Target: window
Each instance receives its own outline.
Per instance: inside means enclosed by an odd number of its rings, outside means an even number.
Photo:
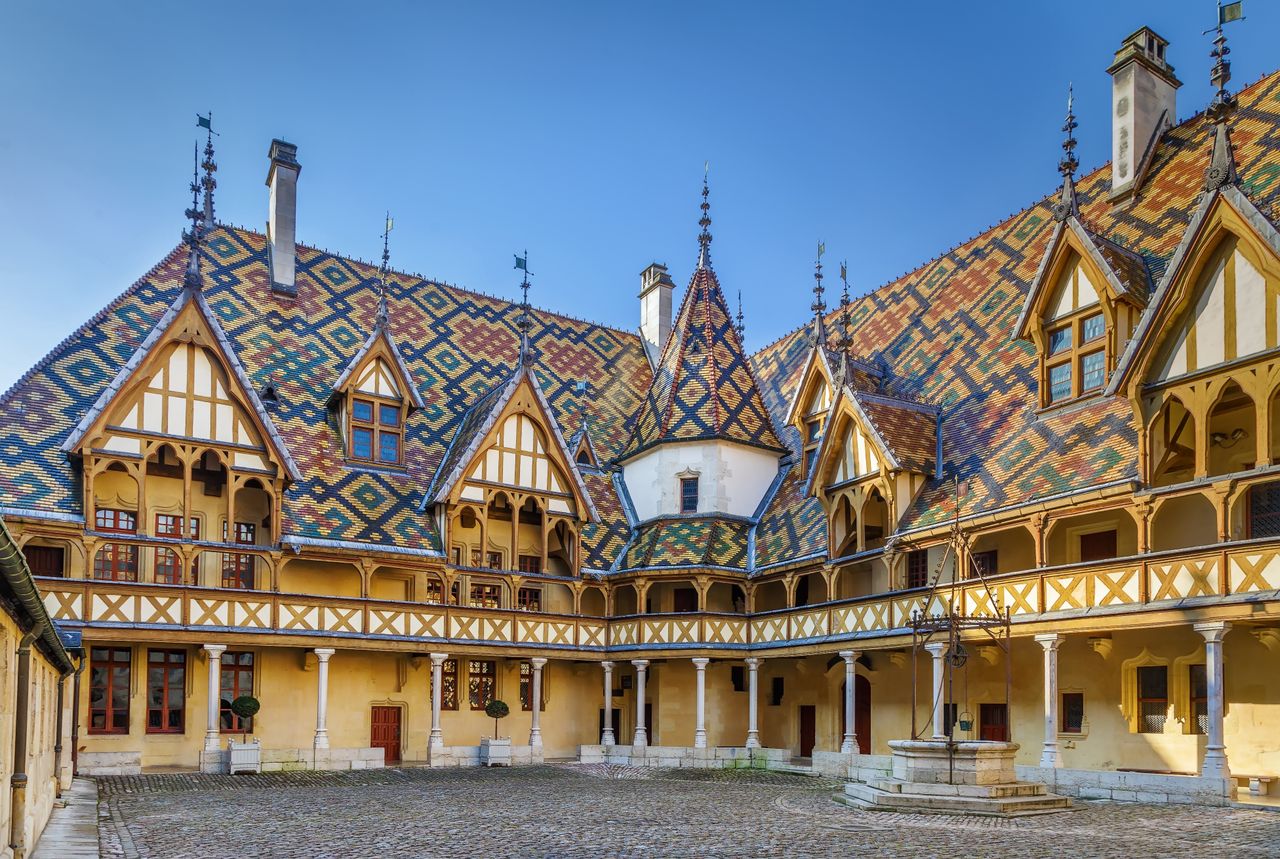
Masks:
[[[65,575],[65,550],[59,547],[37,546],[29,545],[23,548],[23,553],[31,572],[33,576],[61,577]]]
[[[520,695],[522,711],[532,711],[532,664],[528,662],[520,662]],[[542,681],[541,700],[539,709],[545,712],[546,707],[545,666]]]
[[[401,463],[403,409],[400,404],[358,397],[353,397],[350,404],[349,458],[385,465],[397,466]]]
[[[222,654],[220,672],[220,723],[222,732],[253,732],[252,718],[242,719],[231,711],[230,706],[233,701],[242,696],[253,695],[254,665],[253,653],[227,651]]]
[[[542,572],[541,566],[541,556],[522,554],[518,556],[518,568],[520,572],[526,573],[539,574]]]
[[[673,611],[681,613],[698,612],[698,595],[695,588],[673,588]]]
[[[181,516],[161,513],[156,515],[155,536],[179,539],[185,538],[181,532]],[[193,517],[189,521],[189,539],[195,541],[200,540],[200,521]]]
[[[93,647],[90,651],[89,733],[125,734],[129,733],[129,704],[131,653],[130,648],[105,647]]]
[[[96,530],[101,532],[135,534],[137,528],[136,515],[131,511],[116,509],[97,509],[95,517]]]
[[[468,664],[468,689],[470,709],[483,711],[496,696],[496,662],[489,660],[471,660]]]
[[[974,574],[984,576],[990,576],[996,574],[997,570],[998,550],[988,550],[988,551],[973,553],[972,558]]]
[[[169,514],[156,514],[155,536],[177,539],[200,540],[200,521],[191,517],[189,524],[189,536],[184,538],[181,527],[182,517]],[[177,552],[167,548],[156,548],[155,555],[154,582],[164,584],[180,584],[179,559]],[[191,582],[197,582],[198,561],[193,560],[191,568]]]
[[[1110,559],[1117,557],[1117,532],[1112,530],[1080,535],[1080,562],[1087,562]]]
[[[182,733],[184,729],[186,650],[148,650],[147,675],[147,733]]]
[[[252,554],[234,553],[223,553],[222,588],[253,589],[256,557]],[[256,545],[256,527],[253,523],[235,522],[235,543]],[[224,522],[223,536],[226,541],[226,527]]]
[[[909,553],[907,557],[907,588],[917,588],[927,586],[929,577],[928,564],[928,550],[917,550]]]
[[[493,584],[471,583],[469,591],[469,605],[472,607],[491,608],[495,609],[500,607],[500,585]]]
[[[542,610],[542,592],[540,588],[534,588],[522,587],[518,589],[517,604],[518,608],[522,610],[538,612]]]
[[[681,499],[680,504],[680,513],[696,513],[698,508],[699,482],[698,477],[687,477],[680,480]]]
[[[780,677],[771,677],[770,706],[780,706],[784,696],[784,678]]]
[[[744,666],[731,666],[730,674],[733,691],[738,692],[746,691],[745,670]]]
[[[1138,728],[1140,733],[1163,733],[1168,711],[1167,670],[1165,666],[1145,666],[1137,668],[1138,703],[1139,713]]]
[[[1047,395],[1042,399],[1045,406],[1081,396],[1101,389],[1105,383],[1107,350],[1105,317],[1091,305],[1092,312],[1078,313],[1046,332],[1047,349],[1044,359],[1044,379],[1047,386]]]
[[[1248,538],[1256,538],[1280,536],[1280,481],[1251,486],[1248,493]]]
[[[1104,352],[1098,351],[1082,356],[1081,361],[1081,391],[1086,392],[1101,388],[1105,379]]]
[[[458,661],[454,659],[447,659],[442,662],[441,679],[441,709],[446,710],[456,711],[458,707]]]
[[[443,604],[443,585],[438,579],[430,578],[426,578],[425,602],[439,604]]]
[[[1070,398],[1072,390],[1071,377],[1071,364],[1068,362],[1049,367],[1049,399],[1051,403],[1056,402]]]
[[[1208,692],[1206,672],[1206,666],[1202,664],[1194,664],[1189,666],[1189,705],[1191,720],[1191,733],[1200,734],[1207,734],[1208,720]]]
[[[121,544],[107,543],[98,549],[94,559],[94,579],[137,582],[138,547]]]
[[[1082,692],[1064,692],[1061,696],[1061,721],[1059,729],[1059,733],[1082,733],[1084,718],[1084,696]]]
[[[486,566],[490,569],[503,569],[502,553],[499,551],[489,551],[487,554],[487,561]]]

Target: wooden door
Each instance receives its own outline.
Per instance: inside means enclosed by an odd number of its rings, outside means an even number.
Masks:
[[[1009,737],[1007,705],[1001,703],[981,703],[980,708],[980,740],[1007,742]]]
[[[382,748],[384,752],[384,763],[389,764],[398,763],[401,759],[401,709],[396,706],[373,706],[371,712],[371,747]]]
[[[800,748],[799,753],[801,757],[811,757],[816,741],[816,707],[812,705],[800,705],[799,710]]]
[[[861,675],[855,675],[855,728],[860,754],[870,754],[871,746],[871,688],[869,680]]]

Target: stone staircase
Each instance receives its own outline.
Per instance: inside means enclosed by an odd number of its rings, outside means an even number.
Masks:
[[[863,809],[899,812],[1011,817],[1056,813],[1071,810],[1071,798],[1050,793],[1043,784],[1020,782],[983,785],[915,783],[893,778],[886,778],[867,783],[848,783],[843,792],[833,796],[837,801]]]

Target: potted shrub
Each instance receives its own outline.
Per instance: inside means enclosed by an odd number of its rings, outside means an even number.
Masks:
[[[247,738],[247,729],[242,736],[242,742],[238,743],[232,739],[228,741],[229,761],[229,772],[233,774],[246,772],[253,773],[261,773],[261,751],[260,740],[256,738],[250,743]],[[230,710],[241,719],[242,725],[257,714],[260,708],[260,702],[252,696],[241,696],[230,703]]]
[[[498,724],[499,720],[509,715],[509,707],[503,701],[494,699],[486,705],[485,712],[495,723],[494,734],[492,738],[484,737],[481,741],[480,756],[481,764],[485,766],[511,766],[511,738],[498,738]]]

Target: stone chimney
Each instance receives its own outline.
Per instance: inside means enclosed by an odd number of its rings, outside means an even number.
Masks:
[[[668,273],[666,266],[655,262],[646,268],[641,274],[640,308],[641,312],[640,331],[652,364],[656,365],[672,328],[672,296],[675,285]]]
[[[268,246],[272,287],[275,291],[292,295],[296,293],[296,191],[300,165],[296,159],[297,149],[296,145],[274,138],[269,151],[270,165],[266,183],[270,190],[269,201]]]
[[[1139,191],[1160,136],[1176,122],[1176,91],[1181,85],[1166,57],[1168,41],[1144,26],[1125,39],[1108,71],[1113,80],[1112,108],[1113,116],[1112,159],[1112,202],[1124,202]]]

